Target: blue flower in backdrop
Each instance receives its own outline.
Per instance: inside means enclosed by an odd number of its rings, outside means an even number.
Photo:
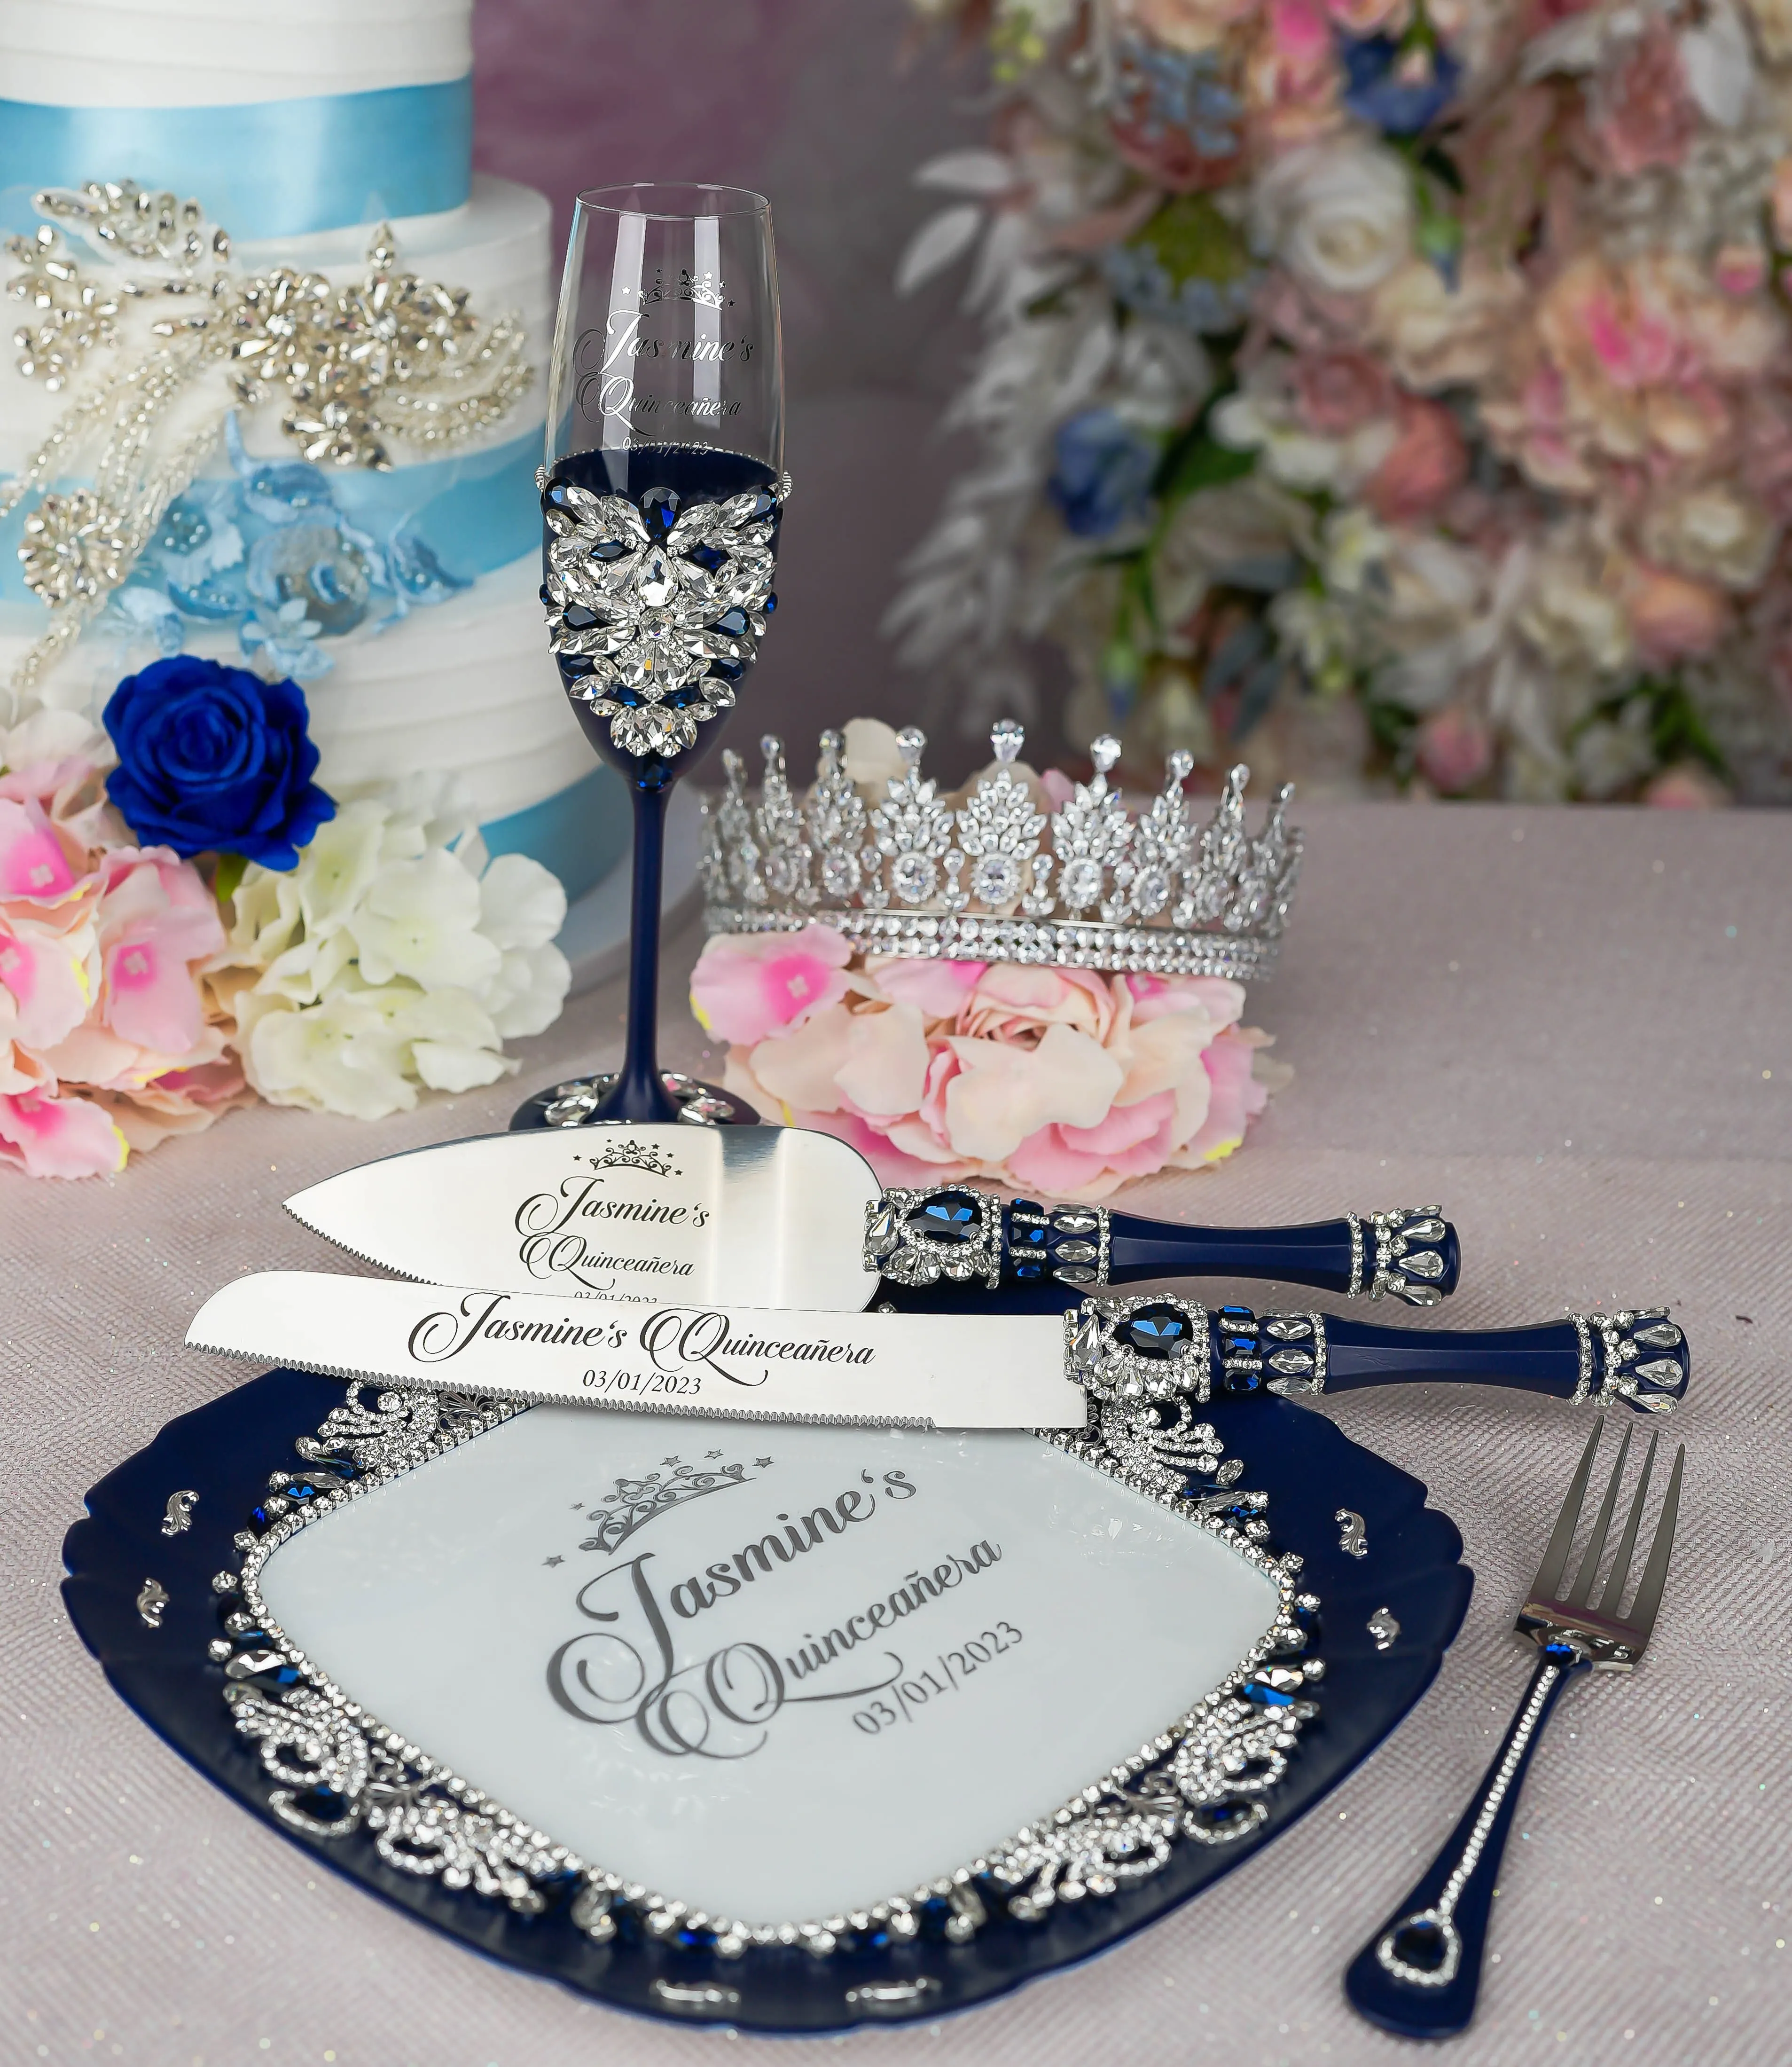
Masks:
[[[1130,427],[1111,408],[1095,407],[1068,418],[1059,428],[1056,441],[1056,469],[1046,487],[1070,532],[1079,537],[1102,538],[1128,522],[1143,518],[1158,457],[1157,445]]]
[[[1429,126],[1453,100],[1462,74],[1459,62],[1443,48],[1405,47],[1393,36],[1378,35],[1357,39],[1340,38],[1338,48],[1346,77],[1342,103],[1350,114],[1390,136],[1413,136]]]
[[[291,869],[319,826],[335,815],[335,802],[312,780],[320,757],[307,735],[308,712],[303,692],[290,680],[270,683],[245,670],[184,653],[154,663],[119,683],[106,705],[103,721],[120,758],[107,780],[108,798],[144,844],[164,844],[184,857],[209,851],[236,853],[274,870]]]

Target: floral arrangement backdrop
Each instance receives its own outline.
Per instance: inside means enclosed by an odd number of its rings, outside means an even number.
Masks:
[[[981,449],[910,562],[890,622],[912,663],[951,668],[1025,708],[1027,642],[1056,640],[1071,664],[1070,738],[1120,728],[1135,766],[1178,746],[1211,765],[1243,748],[1262,771],[1530,798],[1792,802],[1792,5],[1766,0],[912,0],[924,25],[956,36],[993,83],[990,144],[935,156],[916,175],[942,198],[901,261],[904,290],[959,265],[986,339],[949,420]]]
[[[169,1136],[201,1130],[230,1109],[256,1099],[374,1119],[416,1104],[420,1086],[455,1092],[489,1083],[515,1069],[503,1041],[543,1030],[559,1013],[571,972],[553,940],[566,912],[558,879],[521,855],[489,859],[472,812],[431,778],[334,798],[318,786],[302,688],[208,660],[179,654],[122,680],[105,705],[103,733],[75,713],[46,709],[0,732],[0,1160],[45,1178],[107,1175]]]

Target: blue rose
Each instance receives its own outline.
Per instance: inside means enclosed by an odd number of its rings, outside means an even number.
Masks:
[[[1071,417],[1059,428],[1056,441],[1056,467],[1046,486],[1070,533],[1079,537],[1104,538],[1126,522],[1141,520],[1149,507],[1149,492],[1159,457],[1156,445],[1133,430],[1110,408],[1094,407]]]
[[[1461,76],[1460,63],[1446,49],[1410,47],[1386,35],[1357,39],[1340,39],[1339,47],[1346,79],[1342,103],[1350,114],[1392,136],[1412,136],[1429,126],[1452,102]]]
[[[107,783],[110,798],[141,843],[167,845],[184,857],[211,850],[234,853],[274,870],[290,870],[319,826],[335,815],[335,802],[312,781],[320,756],[307,735],[308,710],[302,691],[290,680],[270,683],[245,670],[183,653],[156,662],[120,682],[104,708],[103,722],[120,758]]]

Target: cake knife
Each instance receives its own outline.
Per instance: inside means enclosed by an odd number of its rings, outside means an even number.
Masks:
[[[880,1301],[901,1310],[1059,1312],[1105,1285],[1189,1275],[1257,1277],[1430,1306],[1454,1289],[1461,1267],[1456,1232],[1435,1207],[1360,1216],[1305,1226],[1226,1230],[1154,1221],[1091,1206],[1040,1206],[961,1186],[884,1191],[869,1163],[849,1145],[818,1132],[776,1127],[700,1128],[676,1125],[517,1131],[439,1144],[361,1165],[294,1195],[286,1204],[302,1222],[352,1253],[416,1279],[624,1299],[657,1297],[667,1290],[720,1302],[853,1310]]]
[[[213,1295],[191,1325],[188,1345],[343,1375],[506,1397],[707,1414],[910,1423],[942,1427],[1073,1428],[1084,1425],[1084,1395],[1130,1412],[1174,1396],[1198,1406],[1223,1394],[1318,1394],[1393,1382],[1466,1380],[1663,1413],[1687,1389],[1690,1362],[1683,1334],[1662,1310],[1575,1317],[1529,1329],[1474,1332],[1392,1329],[1312,1312],[1263,1315],[1155,1294],[1087,1300],[1062,1316],[878,1314],[748,1307],[698,1298],[627,1303],[281,1271],[246,1277]]]

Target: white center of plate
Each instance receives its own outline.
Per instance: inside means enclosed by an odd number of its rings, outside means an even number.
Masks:
[[[537,1407],[313,1524],[270,1556],[262,1578],[266,1606],[293,1641],[379,1720],[592,1863],[714,1914],[754,1923],[818,1919],[906,1891],[988,1850],[1128,1756],[1234,1670],[1275,1619],[1274,1585],[1221,1541],[1028,1434],[914,1434]]]

